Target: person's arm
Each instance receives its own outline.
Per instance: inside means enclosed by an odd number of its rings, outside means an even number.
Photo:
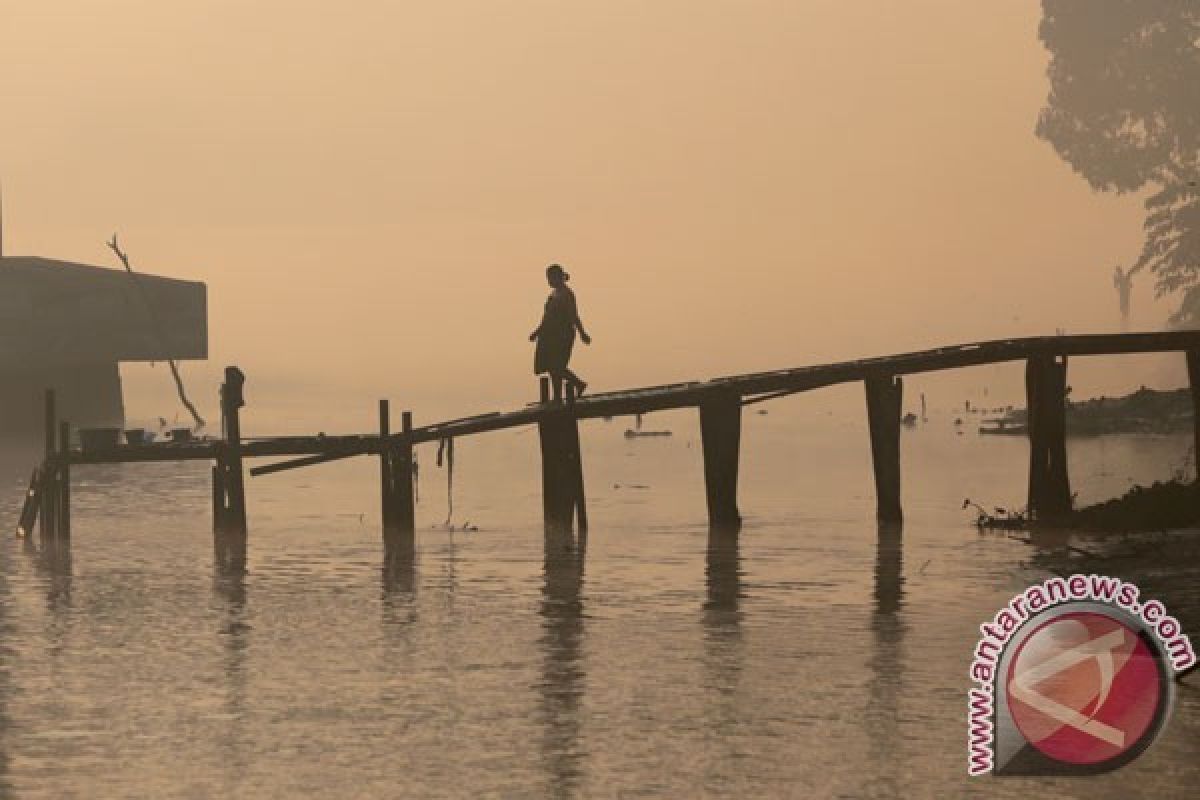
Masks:
[[[529,336],[529,341],[536,341],[539,336],[542,327],[540,322],[538,326]]]
[[[591,336],[587,333],[579,316],[573,293],[572,295],[572,311],[574,318],[574,326],[578,331],[582,340],[586,346],[591,344]]]

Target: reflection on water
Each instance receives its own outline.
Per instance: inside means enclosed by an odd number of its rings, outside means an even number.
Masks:
[[[629,443],[610,427],[587,427],[591,539],[541,530],[535,443],[527,436],[482,440],[456,468],[456,505],[468,509],[480,532],[437,529],[446,509],[424,498],[416,537],[380,537],[376,464],[351,461],[250,482],[250,536],[212,537],[209,477],[202,464],[77,468],[71,549],[0,539],[0,797],[127,796],[727,796],[958,797],[974,792],[1023,800],[1032,794],[1104,800],[1147,792],[1165,798],[1200,780],[1194,743],[1200,732],[1200,692],[1179,692],[1179,709],[1162,742],[1121,772],[1081,784],[1028,781],[967,782],[963,763],[965,667],[979,627],[1014,591],[1054,570],[1086,568],[1143,580],[1193,630],[1200,630],[1200,555],[1189,540],[1087,541],[1045,531],[1027,545],[1002,535],[979,535],[960,511],[964,495],[1004,501],[1023,495],[1027,453],[1020,442],[992,442],[926,427],[906,432],[906,521],[904,529],[874,524],[869,456],[848,446],[866,442],[865,431],[820,427],[792,432],[775,413],[746,421],[743,497],[749,520],[740,532],[703,526],[703,485],[692,434],[680,424],[671,440]],[[1104,496],[1162,474],[1191,444],[1187,437],[1107,441],[1103,474],[1087,471],[1096,443],[1075,442],[1072,457],[1081,492]],[[10,515],[28,474],[23,460],[11,470],[12,497],[0,497],[0,515]],[[797,440],[822,467],[796,469]]]
[[[869,736],[871,757],[875,763],[882,763],[894,757],[903,734],[899,725],[901,699],[904,693],[904,661],[903,646],[905,630],[902,614],[904,594],[903,524],[880,521],[878,527],[874,568],[874,607],[870,619],[871,645],[868,663],[871,672],[865,715],[866,730]],[[868,788],[869,796],[890,797],[900,796],[901,788],[894,773],[884,770]]]
[[[381,573],[383,593],[385,605],[391,607],[399,603],[403,603],[411,607],[416,594],[416,547],[415,534],[388,531],[384,538]]]
[[[705,765],[705,784],[723,791],[733,791],[716,767],[738,757],[738,746],[734,734],[743,723],[741,684],[743,671],[744,647],[740,602],[742,594],[740,560],[740,525],[710,525],[705,550],[705,597],[702,607],[702,619],[704,635],[703,658],[705,723],[710,735],[717,738],[716,757]]]
[[[10,616],[13,604],[8,585],[7,570],[0,570],[0,798],[7,798],[11,796],[12,786],[9,776],[10,768],[10,755],[12,751],[11,732],[13,727],[9,715],[10,695],[12,691],[12,683],[10,673],[17,655],[10,644],[15,639],[15,632],[10,621]]]
[[[225,696],[223,705],[226,719],[221,744],[224,783],[227,792],[236,795],[247,763],[247,740],[246,719],[248,704],[248,665],[251,627],[247,619],[247,534],[236,531],[214,532],[213,590],[218,602],[217,634],[222,644],[222,663],[224,678]]]
[[[583,589],[587,542],[587,534],[558,530],[548,526],[544,536],[543,583],[540,611],[542,619],[542,635],[539,642],[542,655],[542,671],[539,683],[541,723],[543,727],[542,752],[549,784],[548,796],[559,798],[572,797],[579,784],[585,752],[580,740],[582,700],[586,690],[586,670],[582,654],[584,632]]]

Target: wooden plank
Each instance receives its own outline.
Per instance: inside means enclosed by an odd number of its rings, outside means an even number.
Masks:
[[[248,470],[250,475],[255,477],[305,467],[323,464],[363,455],[362,452],[327,453],[303,457],[291,460],[251,468]]]

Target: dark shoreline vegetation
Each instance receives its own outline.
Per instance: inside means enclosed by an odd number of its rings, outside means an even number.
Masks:
[[[1068,516],[1041,524],[1029,518],[1024,510],[1010,512],[1000,509],[993,515],[969,501],[964,501],[964,508],[974,505],[979,512],[975,525],[982,529],[1026,530],[1041,527],[1089,533],[1134,533],[1200,528],[1200,483],[1190,477],[1193,453],[1189,452],[1186,467],[1175,469],[1171,480],[1154,482],[1151,486],[1135,485],[1123,495],[1082,508],[1074,509]],[[1066,401],[1066,434],[1077,436],[1131,433],[1158,435],[1191,431],[1194,423],[1193,403],[1190,389],[1154,390],[1143,386],[1131,394],[1119,397],[1100,397],[1078,402]],[[1001,417],[986,420],[980,433],[1026,435],[1027,411],[1015,408]]]
[[[1066,411],[1066,429],[1069,436],[1084,436],[1123,433],[1165,434],[1191,430],[1193,422],[1193,407],[1190,389],[1155,390],[1143,387],[1130,394],[1119,397],[1099,397],[1077,402],[1068,399]],[[980,433],[1019,435],[1026,434],[1027,413],[1025,409],[1008,410],[1003,416],[986,419],[980,429]]]
[[[1176,478],[1166,482],[1158,481],[1148,487],[1137,485],[1121,496],[1073,511],[1069,517],[1061,522],[1062,526],[1083,531],[1110,532],[1162,531],[1181,528],[1200,527],[1200,483]]]

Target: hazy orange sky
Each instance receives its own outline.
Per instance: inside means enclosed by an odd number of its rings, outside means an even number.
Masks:
[[[533,398],[530,332],[545,298],[543,266],[557,260],[568,266],[595,346],[578,350],[577,365],[597,389],[749,371],[997,336],[1114,330],[1118,321],[1110,272],[1139,253],[1142,215],[1139,198],[1096,195],[1032,131],[1047,89],[1038,2],[710,2],[703,0],[328,2],[0,1],[0,170],[5,190],[7,251],[115,266],[102,243],[116,229],[139,268],[204,281],[209,286],[211,362],[185,368],[208,405],[222,364],[241,363],[256,386],[296,398],[341,395],[365,406],[384,393],[429,415]],[[1086,367],[1090,389],[1162,377],[1164,359]],[[172,395],[165,371],[126,370],[131,406]],[[1142,281],[1134,297],[1134,328],[1159,327],[1167,312]]]

